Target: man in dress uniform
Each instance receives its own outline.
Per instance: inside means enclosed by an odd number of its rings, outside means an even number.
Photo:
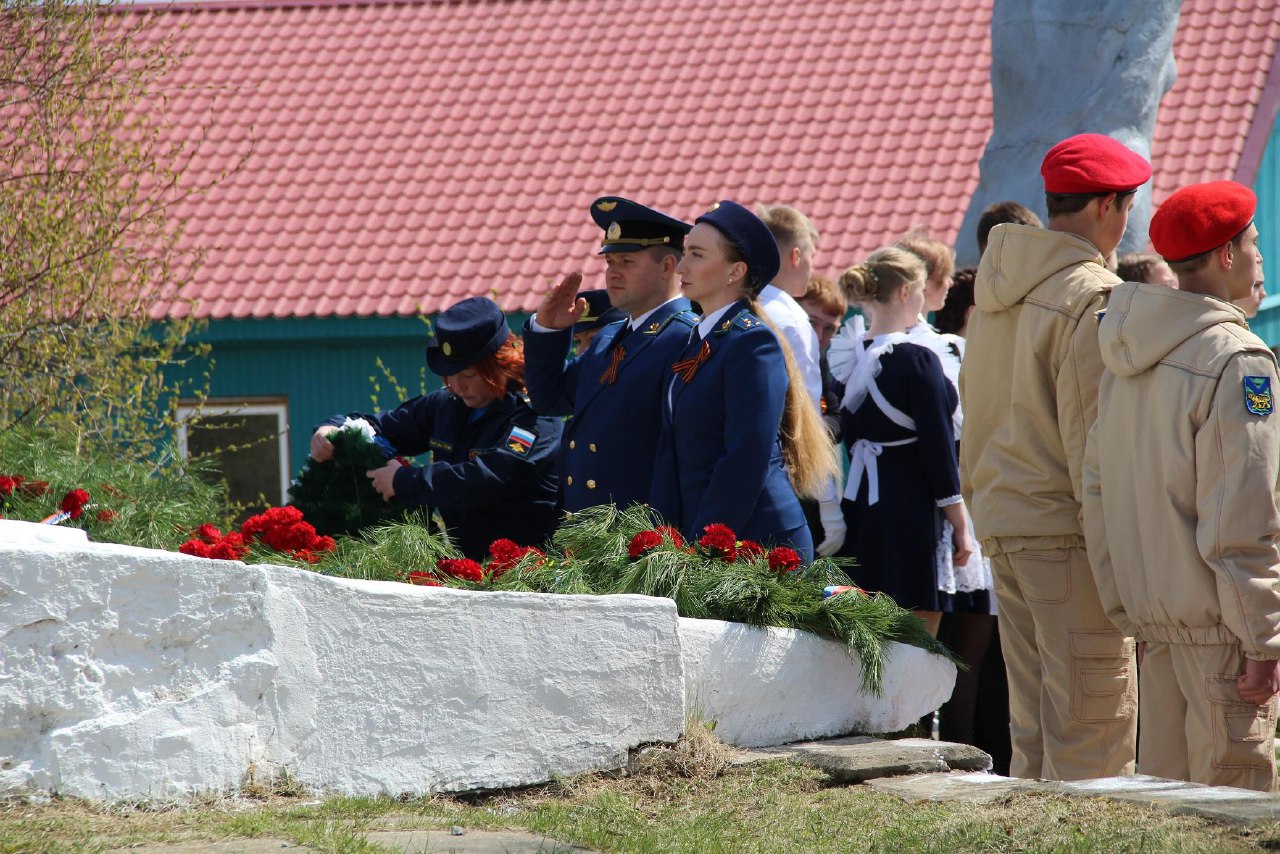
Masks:
[[[960,457],[962,489],[985,555],[991,558],[999,609],[999,629],[1009,682],[1013,777],[1076,780],[1133,772],[1137,698],[1132,641],[1114,628],[1101,605],[1089,563],[1081,520],[1081,471],[1087,434],[1094,420],[1101,365],[1095,317],[1119,279],[1105,268],[1103,259],[1117,247],[1126,228],[1135,190],[1152,176],[1149,162],[1117,141],[1099,134],[1080,134],[1052,146],[1041,164],[1049,218],[1047,229],[1015,224],[996,225],[980,263],[960,385],[965,424]]]
[[[676,269],[690,225],[627,199],[607,195],[593,202],[590,215],[605,234],[599,252],[605,259],[605,285],[612,305],[628,318],[605,327],[576,359],[566,362],[572,327],[588,309],[588,301],[577,294],[583,277],[571,272],[546,295],[525,329],[526,382],[534,409],[544,415],[572,416],[565,426],[561,456],[564,509],[570,512],[610,502],[622,507],[648,501],[662,410],[662,394],[672,366],[698,320],[681,294]]]
[[[1280,416],[1274,413],[1278,383],[1276,359],[1263,341],[1249,331],[1244,312],[1231,302],[1247,298],[1261,270],[1253,191],[1235,182],[1221,181],[1185,187],[1170,196],[1151,219],[1151,242],[1177,275],[1178,291],[1161,285],[1127,282],[1115,286],[1098,332],[1105,369],[1098,398],[1098,419],[1088,441],[1084,471],[1084,509],[1088,549],[1102,601],[1114,624],[1146,645],[1141,661],[1139,769],[1146,774],[1207,784],[1275,791],[1275,695],[1280,684],[1280,516],[1275,497],[1280,484]],[[1084,678],[1103,688],[1111,675],[1096,670]]]

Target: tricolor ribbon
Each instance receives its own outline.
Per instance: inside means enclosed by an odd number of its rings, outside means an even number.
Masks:
[[[704,340],[696,355],[673,364],[672,370],[681,380],[687,384],[691,382],[701,364],[710,358],[710,346],[708,341]]]
[[[616,380],[618,370],[620,363],[625,357],[625,350],[622,346],[615,345],[612,352],[611,361],[609,366],[602,374],[599,379],[599,383],[604,384],[613,384]]]

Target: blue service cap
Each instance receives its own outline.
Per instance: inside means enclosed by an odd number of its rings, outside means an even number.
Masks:
[[[627,315],[612,306],[606,289],[581,291],[577,296],[587,301],[587,308],[571,328],[574,334],[598,329],[616,321],[627,319]]]
[[[591,207],[591,215],[596,224],[606,232],[598,254],[617,252],[632,252],[651,246],[666,245],[683,252],[684,238],[692,226],[658,211],[620,197],[606,196],[595,200]]]
[[[442,377],[449,377],[460,372],[498,351],[511,334],[504,314],[497,304],[485,297],[472,297],[461,301],[440,314],[434,325],[434,332],[427,345],[426,360],[430,370]]]
[[[780,269],[781,257],[775,238],[763,221],[742,205],[729,200],[722,200],[711,207],[695,220],[695,224],[705,222],[720,231],[738,250],[747,266],[756,293],[772,281]]]

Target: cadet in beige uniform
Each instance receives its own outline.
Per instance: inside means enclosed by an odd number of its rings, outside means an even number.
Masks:
[[[1086,534],[1100,596],[1113,622],[1147,646],[1142,660],[1139,767],[1142,773],[1209,784],[1275,791],[1273,741],[1280,652],[1280,516],[1275,499],[1280,480],[1280,415],[1275,414],[1276,360],[1263,341],[1249,331],[1243,312],[1230,301],[1246,297],[1260,273],[1254,194],[1242,185],[1224,181],[1187,187],[1171,195],[1151,221],[1151,240],[1178,276],[1179,291],[1156,285],[1126,283],[1115,286],[1099,334],[1104,365],[1096,425],[1089,440],[1084,471]]]
[[[991,558],[999,608],[999,627],[1010,688],[1011,774],[1020,777],[1073,780],[1130,773],[1133,767],[1136,714],[1136,681],[1133,677],[1132,642],[1115,629],[1104,613],[1090,570],[1080,516],[1080,472],[1088,430],[1093,422],[1101,367],[1094,316],[1119,280],[1104,267],[1104,257],[1116,249],[1126,228],[1134,190],[1152,175],[1147,161],[1112,138],[1085,133],[1060,142],[1048,152],[1041,166],[1049,214],[1048,229],[1009,224],[994,227],[978,271],[960,390],[966,421],[960,459],[963,491],[984,553]]]

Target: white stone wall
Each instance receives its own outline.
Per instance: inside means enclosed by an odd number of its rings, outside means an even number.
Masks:
[[[293,568],[205,560],[173,553],[86,542],[82,532],[0,520],[0,792],[33,789],[91,798],[158,797],[237,787],[249,769],[285,768],[304,785],[347,794],[420,793],[524,785],[589,770],[619,767],[638,744],[674,741],[684,728],[686,709],[717,720],[716,735],[733,744],[766,745],[860,729],[893,730],[935,707],[950,692],[951,665],[913,648],[902,648],[883,699],[857,693],[860,672],[839,645],[799,632],[678,618],[670,600],[636,596],[600,597],[474,592],[332,578]],[[926,676],[934,691],[901,690]]]
[[[680,619],[687,709],[699,719],[716,722],[715,734],[726,743],[746,747],[770,746],[799,740],[859,733],[899,732],[946,701],[954,688],[956,669],[949,661],[916,647],[890,644],[881,696],[871,696],[860,691],[861,669],[840,645],[807,632],[781,628],[758,628],[720,621]]]

